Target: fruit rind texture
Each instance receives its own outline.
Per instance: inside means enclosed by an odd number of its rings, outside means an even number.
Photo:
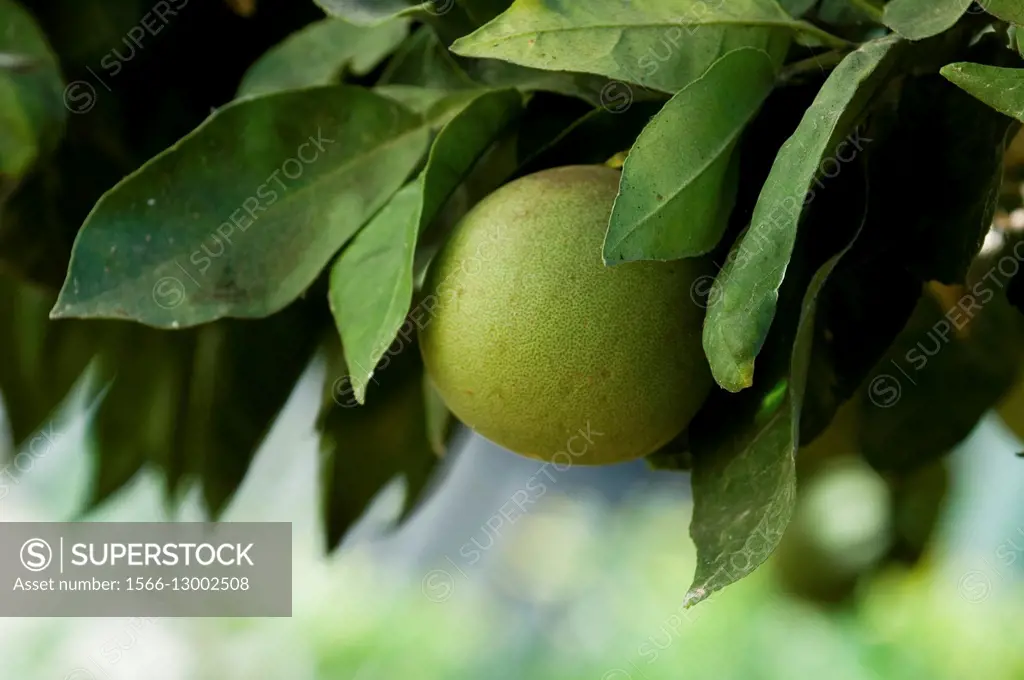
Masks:
[[[630,262],[606,268],[602,261],[602,245],[621,173],[605,166],[569,166],[535,173],[507,184],[481,201],[464,217],[432,264],[424,289],[430,313],[421,334],[421,350],[428,371],[445,403],[460,420],[488,439],[519,454],[559,464],[605,465],[646,456],[666,444],[686,427],[708,394],[713,381],[700,343],[704,309],[690,297],[696,280],[709,272],[706,259]]]

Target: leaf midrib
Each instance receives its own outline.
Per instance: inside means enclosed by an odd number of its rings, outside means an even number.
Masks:
[[[504,41],[542,35],[549,33],[560,33],[596,30],[620,30],[635,29],[639,30],[658,29],[674,26],[721,26],[783,28],[794,30],[799,30],[804,27],[802,22],[781,18],[774,20],[748,20],[722,19],[707,21],[682,22],[666,21],[662,23],[649,22],[613,25],[597,24],[551,28],[541,28],[528,31],[517,31],[486,36],[467,36],[456,43],[453,47],[460,47],[458,43],[464,41],[470,45],[477,44],[491,40],[498,39]],[[472,42],[469,38],[476,38]]]

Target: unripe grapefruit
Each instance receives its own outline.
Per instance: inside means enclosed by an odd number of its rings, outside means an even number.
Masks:
[[[463,218],[432,265],[425,289],[434,306],[420,338],[426,368],[446,404],[458,418],[491,441],[523,455],[562,464],[608,464],[652,454],[684,429],[705,399],[713,382],[700,344],[703,309],[690,298],[696,279],[708,272],[703,258],[666,262],[630,262],[606,268],[602,261],[602,243],[618,187],[619,171],[600,166],[572,166],[539,172],[507,184],[484,199]]]

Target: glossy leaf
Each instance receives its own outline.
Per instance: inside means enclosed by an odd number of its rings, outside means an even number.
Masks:
[[[730,214],[737,178],[733,156],[741,134],[775,85],[775,67],[768,53],[746,47],[721,57],[705,74],[675,95],[643,131],[627,157],[604,244],[603,256],[606,264],[639,260],[668,260],[701,255],[713,249],[723,234]]]
[[[716,381],[727,390],[735,392],[750,386],[753,381],[754,361],[760,351],[774,318],[779,289],[783,282],[805,206],[814,199],[813,184],[821,171],[822,164],[843,141],[855,146],[858,141],[843,140],[852,132],[876,93],[886,81],[901,44],[898,38],[888,37],[867,44],[849,54],[831,74],[794,133],[779,152],[759,197],[749,229],[738,239],[714,284],[715,292],[704,326],[703,345]]]
[[[438,214],[444,203],[495,139],[521,112],[521,96],[517,91],[505,90],[481,95],[447,123],[434,141],[426,166],[418,178],[400,190],[342,254],[331,272],[330,302],[343,343],[355,398],[361,404],[375,367],[395,338],[409,310],[413,291],[413,266],[417,236]],[[418,309],[406,323],[409,328],[429,321],[430,309]]]
[[[344,368],[345,362],[335,341],[330,351],[322,408],[318,420],[318,427],[321,437],[321,474],[328,549],[333,550],[383,487],[398,475],[405,481],[405,500],[403,516],[408,515],[422,495],[438,460],[429,443],[418,353],[415,347],[409,348],[398,357],[395,365],[372,386],[365,406],[355,405],[349,398]]]
[[[357,75],[369,73],[401,43],[407,34],[408,26],[406,21],[398,19],[384,22],[372,27],[357,26],[340,19],[326,19],[312,24],[293,34],[281,43],[272,48],[248,69],[239,88],[238,96],[266,94],[279,91],[335,83],[347,71]]]
[[[59,66],[43,34],[30,15],[15,0],[0,0],[0,54],[8,56],[8,67],[0,69],[0,200],[2,200],[5,180],[20,178],[40,156],[56,147],[67,113],[63,99],[63,86]]]
[[[941,74],[951,82],[997,111],[1024,122],[1024,69],[998,67],[966,62],[959,62],[942,67]]]
[[[742,47],[757,47],[775,54],[784,48],[793,32],[806,30],[833,44],[843,43],[811,25],[792,18],[775,0],[738,0],[711,5],[701,0],[634,0],[626,4],[618,0],[595,0],[585,3],[539,3],[532,0],[517,0],[510,9],[477,31],[453,43],[452,50],[463,56],[499,59],[539,69],[592,73],[657,90],[674,93],[700,76],[714,61],[729,51]]]
[[[232,103],[216,112],[205,124],[121,182],[101,199],[76,239],[67,279],[51,316],[131,319],[157,327],[187,327],[226,317],[265,317],[287,305],[309,286],[333,255],[402,184],[425,151],[430,128],[423,118],[391,99],[357,87],[339,86],[286,92]]]
[[[973,0],[891,0],[885,7],[883,18],[884,23],[902,36],[910,40],[921,40],[941,33],[952,27],[966,12]]]

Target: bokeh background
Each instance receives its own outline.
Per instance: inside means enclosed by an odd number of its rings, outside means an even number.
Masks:
[[[796,520],[781,550],[756,574],[689,611],[679,608],[696,561],[687,530],[691,508],[687,474],[650,471],[643,463],[605,468],[556,470],[504,451],[469,433],[460,434],[436,491],[406,525],[393,528],[404,490],[397,482],[382,493],[338,552],[324,555],[317,502],[317,444],[313,427],[323,366],[313,365],[300,383],[223,519],[294,522],[294,616],[288,619],[0,619],[1,677],[35,680],[319,680],[470,679],[605,680],[830,678],[834,680],[1024,678],[1021,571],[1024,560],[1024,482],[1015,453],[1024,447],[993,413],[966,442],[910,496],[845,454],[841,424],[802,456],[802,499]],[[92,460],[82,430],[89,406],[71,398],[48,426],[53,443],[20,460],[26,471],[8,482],[0,506],[0,520],[201,520],[198,497],[168,508],[158,474],[146,470],[103,505],[83,515]],[[20,452],[7,446],[5,461]],[[939,512],[934,524],[920,518]]]

